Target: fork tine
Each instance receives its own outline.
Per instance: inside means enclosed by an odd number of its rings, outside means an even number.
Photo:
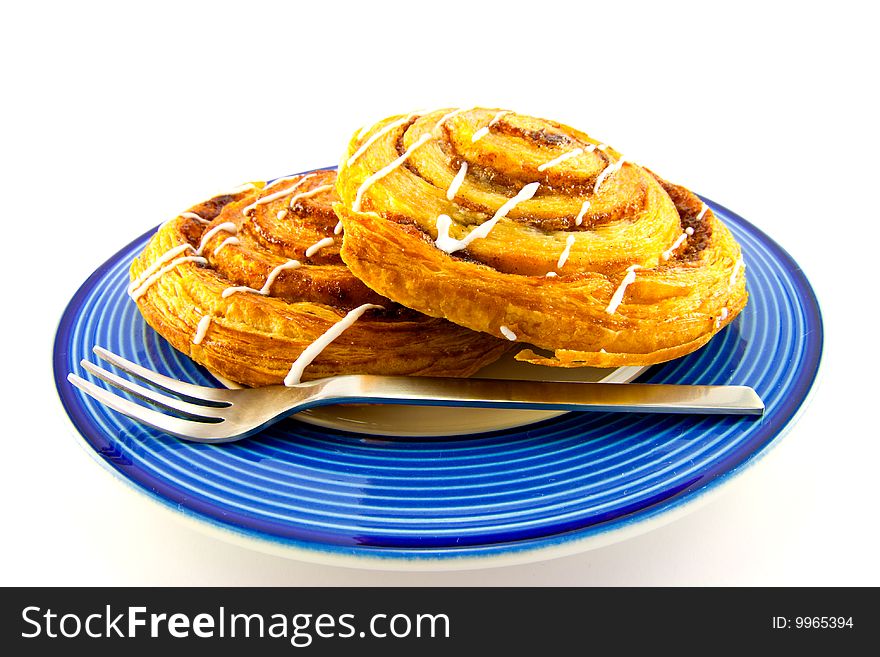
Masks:
[[[139,405],[110,392],[70,372],[67,377],[69,382],[99,402],[112,409],[123,414],[132,419],[170,434],[189,440],[200,442],[223,442],[230,439],[223,427],[223,423],[208,423],[189,420],[166,415]]]
[[[159,388],[193,402],[200,403],[221,403],[226,406],[232,403],[228,398],[228,391],[209,387],[195,385],[176,380],[153,371],[127,360],[99,346],[94,346],[93,350],[96,355],[121,370]]]
[[[147,402],[184,415],[196,419],[224,418],[220,408],[213,406],[205,406],[189,403],[178,398],[165,395],[151,389],[146,388],[106,370],[84,359],[80,363],[84,369],[96,377]]]

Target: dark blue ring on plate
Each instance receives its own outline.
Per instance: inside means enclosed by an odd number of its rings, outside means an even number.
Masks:
[[[90,450],[124,479],[163,504],[207,523],[276,545],[335,555],[432,559],[498,555],[559,546],[623,528],[675,509],[722,483],[764,454],[795,418],[815,380],[823,347],[823,325],[816,297],[799,267],[782,248],[738,215],[706,199],[742,245],[751,300],[743,313],[704,348],[686,357],[653,368],[640,380],[658,383],[740,384],[753,386],[766,402],[764,418],[590,414],[568,414],[525,427],[472,436],[422,439],[369,437],[310,426],[290,419],[247,441],[217,446],[183,442],[134,423],[81,394],[66,381],[68,371],[84,375],[79,362],[97,344],[168,375],[199,384],[217,385],[212,376],[173,349],[145,323],[126,293],[128,265],[154,231],[142,235],[103,264],[77,291],[64,313],[55,339],[54,374],[63,406]]]

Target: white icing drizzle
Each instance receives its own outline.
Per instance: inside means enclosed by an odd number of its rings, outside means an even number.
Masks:
[[[211,220],[208,220],[193,212],[183,212],[178,216],[195,220],[202,224],[209,224]]]
[[[566,245],[563,251],[559,257],[557,264],[557,269],[561,269],[564,265],[569,257],[572,245],[574,244],[575,239],[575,235],[569,234],[566,239]]]
[[[476,131],[472,136],[472,143],[476,142],[488,134],[489,134],[490,130],[488,126],[484,126]]]
[[[557,272],[553,271],[552,271],[545,273],[545,276],[550,278],[559,276],[558,275]]]
[[[726,320],[729,314],[729,310],[726,306],[721,309],[721,318],[722,320]]]
[[[343,230],[343,224],[341,220],[339,220],[334,228],[334,234],[337,235],[341,234]]]
[[[250,292],[258,294],[263,294],[260,290],[246,286],[232,286],[234,287],[229,287],[223,290],[221,294],[221,298],[227,298],[232,295],[237,293],[244,292]]]
[[[499,329],[503,336],[510,341],[515,341],[517,338],[516,334],[508,327],[504,325],[500,325]]]
[[[220,224],[219,224],[204,234],[196,251],[196,255],[202,255],[204,248],[213,236],[220,232],[227,232],[234,235],[237,234],[237,226],[232,222],[225,222]]]
[[[694,233],[694,229],[691,227],[687,227],[684,232],[688,235],[686,236],[692,236]]]
[[[600,351],[600,353],[607,353],[607,351],[603,348],[601,348]]]
[[[472,143],[475,143],[490,133],[490,129],[504,116],[511,113],[509,110],[503,110],[496,113],[493,118],[487,125],[477,130],[472,136]],[[442,119],[438,126],[452,116],[448,115]]]
[[[220,296],[227,298],[233,294],[241,292],[251,292],[262,295],[268,295],[272,285],[276,278],[282,271],[299,268],[302,264],[296,260],[290,260],[276,267],[269,273],[265,282],[261,289],[258,290],[247,286],[237,286],[224,289]]]
[[[288,213],[288,209],[281,209],[276,215],[276,219],[281,220],[285,218]]]
[[[352,154],[346,161],[347,166],[350,166],[376,141],[393,130],[405,124],[422,113],[419,112],[410,114],[387,125],[373,135]],[[359,134],[358,139],[362,138]]]
[[[211,315],[204,315],[200,320],[197,327],[197,330],[192,340],[192,343],[197,345],[201,343],[205,336],[207,332],[209,326],[211,322]]]
[[[322,185],[303,193],[297,194],[291,198],[288,207],[292,208],[297,201],[304,198],[309,198],[326,191],[333,189],[334,185],[329,184],[327,185]]]
[[[251,189],[255,188],[256,186],[253,182],[248,182],[242,184],[235,188],[225,193],[228,195],[232,195]]]
[[[363,313],[370,309],[384,309],[383,306],[372,304],[364,304],[348,312],[344,318],[334,324],[304,350],[292,365],[290,370],[284,380],[285,386],[292,386],[301,382],[301,378],[305,368],[332,342],[354,323]]]
[[[451,182],[446,194],[447,199],[451,201],[453,200],[463,182],[468,169],[468,165],[466,161],[464,161],[461,166],[458,172]]]
[[[729,280],[729,287],[733,286],[735,282],[740,269],[744,264],[743,260],[740,256],[737,260],[735,264]]]
[[[400,156],[384,167],[366,178],[357,191],[356,197],[352,205],[352,209],[355,213],[360,211],[363,195],[370,186],[396,169],[408,159],[416,149],[420,147],[433,137],[429,133],[425,133],[415,142]]]
[[[585,200],[582,205],[578,214],[575,219],[575,224],[578,226],[582,225],[583,219],[591,204],[590,200]]]
[[[594,186],[594,194],[597,194],[601,185],[605,180],[608,177],[619,170],[625,162],[625,158],[621,157],[617,162],[609,164],[598,176]]]
[[[594,144],[589,144],[585,149],[586,152],[589,153],[594,152],[592,151],[596,150],[596,145]]]
[[[597,146],[598,150],[605,152],[604,151],[608,149],[608,145],[603,143],[601,143]]]
[[[320,250],[335,243],[333,237],[325,237],[314,244],[308,247],[305,253],[305,257],[311,257]]]
[[[438,121],[434,127],[432,132],[436,133],[448,120],[461,113],[467,111],[466,108],[460,108],[449,112],[445,115]]]
[[[146,279],[168,262],[188,250],[194,251],[193,247],[188,243],[184,243],[167,251],[157,258],[154,262],[129,284],[128,289],[129,296],[136,289],[142,285]]]
[[[677,248],[687,239],[688,235],[686,232],[681,233],[670,247],[670,248],[662,253],[662,257],[664,261],[669,260],[672,255]]]
[[[436,226],[438,235],[435,241],[435,246],[440,249],[448,253],[450,253],[465,247],[462,246],[463,240],[456,240],[449,235],[449,230],[452,224],[452,220],[450,216],[445,214],[440,214],[436,220]]]
[[[450,237],[449,232],[452,221],[448,215],[442,214],[437,218],[436,223],[438,234],[435,244],[439,249],[451,254],[456,251],[466,248],[473,240],[486,238],[499,220],[507,215],[518,204],[532,198],[540,185],[537,181],[526,185],[512,198],[503,204],[490,220],[473,229],[470,233],[460,240]]]
[[[163,275],[177,266],[186,262],[192,262],[202,264],[207,264],[207,260],[200,256],[186,256],[177,258],[172,261],[147,278],[147,279],[129,294],[133,301],[137,301],[149,288],[155,282]]]
[[[584,151],[582,147],[578,147],[559,155],[559,156],[540,165],[536,168],[540,173],[547,169],[557,165],[571,158],[581,155]]]
[[[303,184],[309,179],[315,176],[317,174],[312,173],[306,175],[296,183],[290,187],[280,191],[261,198],[244,208],[241,212],[245,215],[249,214],[249,212],[253,210],[259,205],[265,204],[288,195],[291,193]]]
[[[260,291],[261,294],[265,295],[269,293],[272,284],[282,271],[300,268],[301,264],[298,260],[290,260],[274,268],[269,274],[263,286]]]
[[[696,219],[696,222],[699,223],[702,219],[708,210],[708,206],[704,203],[703,202],[701,210]]]
[[[214,249],[213,254],[215,256],[225,247],[228,245],[236,245],[240,244],[240,239],[234,236],[229,236],[219,245]]]
[[[638,265],[633,265],[627,268],[627,273],[612,297],[605,311],[609,315],[614,314],[621,303],[626,289],[630,284],[634,282],[636,276],[635,271],[641,267]]]
[[[264,192],[282,183],[297,178],[297,174],[292,176],[282,177],[275,180],[265,185],[262,191]],[[313,173],[309,175],[314,175]]]
[[[493,118],[489,123],[487,127],[491,128],[502,118],[508,114],[512,114],[512,111],[506,110],[498,111]]]

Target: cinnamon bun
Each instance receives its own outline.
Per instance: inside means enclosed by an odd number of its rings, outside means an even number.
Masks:
[[[647,365],[682,356],[702,346],[740,313],[748,300],[741,251],[729,230],[695,194],[658,176],[585,133],[556,122],[493,109],[478,108],[424,112],[390,117],[354,135],[341,164],[336,186],[341,200],[335,207],[344,228],[343,259],[355,275],[375,291],[419,312],[526,346],[516,357],[538,364],[569,367]],[[531,346],[551,352],[538,354]]]
[[[238,383],[252,386],[285,383],[345,373],[466,376],[500,356],[510,346],[498,339],[410,310],[374,292],[353,276],[340,260],[341,228],[331,206],[337,200],[334,170],[319,170],[266,183],[260,182],[201,203],[164,224],[132,264],[129,292],[148,324],[179,350],[217,374]]]

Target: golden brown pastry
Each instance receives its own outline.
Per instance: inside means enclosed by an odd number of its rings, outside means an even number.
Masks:
[[[355,134],[341,163],[337,184],[341,202],[335,206],[346,232],[341,256],[356,276],[377,292],[418,311],[509,340],[527,343],[554,352],[546,357],[526,348],[517,358],[546,365],[603,367],[651,364],[675,358],[697,349],[737,316],[747,301],[743,262],[733,235],[694,194],[659,177],[584,133],[561,124],[504,111],[484,109],[446,110],[391,117]]]
[[[219,196],[198,205],[163,225],[131,267],[130,293],[147,322],[179,350],[223,377],[250,386],[285,383],[345,373],[467,376],[499,356],[510,347],[504,341],[411,311],[373,292],[354,277],[339,258],[341,226],[333,212],[335,171],[322,170],[275,181],[248,185],[244,190]]]

